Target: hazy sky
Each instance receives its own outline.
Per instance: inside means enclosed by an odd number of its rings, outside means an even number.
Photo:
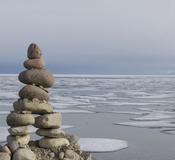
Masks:
[[[68,73],[75,74],[79,73],[86,74],[175,74],[175,0],[32,0],[28,1],[20,0],[0,0],[0,73],[18,73],[23,69],[22,64],[26,57],[26,49],[31,42],[36,42],[41,46],[46,63],[49,69],[54,73]]]

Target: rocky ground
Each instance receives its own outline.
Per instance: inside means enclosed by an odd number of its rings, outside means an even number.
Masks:
[[[12,158],[14,160],[19,160],[17,159],[23,160],[24,157],[25,159],[26,160],[34,160],[32,159],[39,160],[94,160],[91,156],[91,154],[86,152],[81,151],[79,146],[77,142],[78,141],[78,137],[74,135],[65,134],[66,138],[68,139],[70,143],[69,146],[63,146],[59,148],[57,148],[47,149],[39,146],[39,141],[30,141],[27,146],[19,148],[16,153],[19,153],[17,154],[15,156],[15,154],[11,157],[11,152],[6,145],[5,146],[0,146],[0,150],[1,154],[0,160],[9,160]],[[34,154],[34,158],[30,157]],[[19,149],[19,152],[18,151]]]
[[[80,150],[76,150],[71,146],[66,147],[62,148],[61,148],[56,152],[54,152],[49,149],[40,148],[37,141],[31,141],[29,144],[30,149],[34,152],[36,156],[36,160],[90,160],[92,159],[90,154],[89,153],[81,152]]]
[[[70,144],[69,146],[64,146],[60,148],[56,148],[51,150],[50,149],[46,149],[39,147],[38,141],[30,141],[29,145],[30,149],[34,152],[36,156],[36,160],[92,160],[90,153],[85,152],[81,151],[79,146],[77,142],[78,141],[78,137],[74,135],[68,135],[67,133],[66,138],[69,140]]]

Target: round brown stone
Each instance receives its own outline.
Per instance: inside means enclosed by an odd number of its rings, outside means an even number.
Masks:
[[[40,99],[38,100],[43,100],[48,101],[49,99],[49,94],[47,92],[40,88],[36,86],[30,85],[28,85],[24,87],[19,91],[19,97],[23,99],[26,98],[30,100],[34,99],[35,98]]]
[[[54,79],[52,75],[53,74],[50,74],[47,70],[43,69],[30,69],[32,70],[27,70],[20,73],[18,77],[19,81],[25,84],[34,84],[38,86],[43,86],[43,87],[47,88],[51,87],[54,83]]]
[[[36,59],[41,58],[41,54],[42,55],[40,48],[35,44],[33,43],[29,45],[27,55],[29,59]]]
[[[44,59],[42,58],[38,58],[40,59],[29,59],[24,62],[24,64],[23,64],[26,69],[33,69],[31,68],[38,69],[42,69],[45,65]]]

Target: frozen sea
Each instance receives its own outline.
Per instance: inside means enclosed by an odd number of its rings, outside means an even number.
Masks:
[[[175,76],[103,76],[93,75],[89,76],[85,75],[55,75],[56,83],[50,90],[50,103],[52,103],[56,111],[59,111],[63,113],[63,125],[67,125],[65,127],[67,132],[76,134],[83,138],[94,138],[117,139],[128,141],[129,147],[116,152],[105,152],[105,148],[103,153],[93,153],[97,160],[175,160]],[[0,127],[6,127],[6,116],[10,110],[13,110],[12,104],[18,97],[18,92],[23,85],[17,79],[17,75],[0,75]],[[3,141],[4,135],[7,133],[1,129],[0,134],[0,141]],[[109,142],[105,141],[100,145],[105,147],[105,144]]]

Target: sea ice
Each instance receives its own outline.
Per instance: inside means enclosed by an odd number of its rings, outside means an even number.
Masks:
[[[112,152],[127,148],[128,147],[128,143],[125,141],[116,139],[112,139],[98,138],[80,138],[79,142],[80,146],[80,147],[83,151],[92,152]]]
[[[138,115],[145,115],[149,113],[143,112],[139,112],[125,111],[106,111],[108,112],[104,112],[107,113],[120,114],[125,114]]]
[[[163,120],[161,121],[136,121],[132,122],[134,121],[124,122],[118,123],[114,123],[114,125],[130,126],[132,127],[147,128],[175,128],[175,124],[171,123],[173,122],[167,121],[163,121]]]
[[[8,111],[0,111],[0,115],[5,115],[11,113]]]
[[[109,103],[111,105],[123,106],[127,105],[132,106],[130,105],[134,106],[132,105],[137,106],[143,106],[155,104],[156,103],[149,102],[151,103],[141,102],[121,102],[116,101],[112,102],[106,102]]]
[[[161,130],[161,133],[170,134],[171,135],[175,135],[175,129],[168,129],[166,130]]]
[[[6,141],[6,138],[8,134],[9,136],[8,129],[9,127],[0,127],[0,142],[2,142]]]
[[[85,114],[90,113],[96,113],[94,112],[93,112],[85,110],[75,110],[67,109],[69,110],[64,110],[58,109],[60,110],[53,110],[56,112],[67,113],[71,113],[69,114],[74,113],[87,113]]]
[[[131,120],[140,121],[157,121],[165,119],[168,119],[175,118],[175,114],[170,113],[172,114],[170,114],[168,111],[168,113],[164,112],[152,112],[147,115],[140,117],[135,118],[131,118]]]

